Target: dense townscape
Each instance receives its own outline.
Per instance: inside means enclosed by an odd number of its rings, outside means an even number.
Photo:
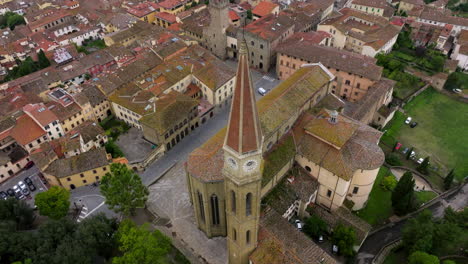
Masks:
[[[468,35],[468,2],[459,0],[0,0],[0,263],[30,264],[34,263],[199,264],[299,264],[365,263],[453,264],[468,263]]]

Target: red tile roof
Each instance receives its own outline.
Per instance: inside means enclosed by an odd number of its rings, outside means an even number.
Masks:
[[[26,145],[35,140],[41,137],[47,133],[31,118],[25,114],[17,118],[15,127],[11,131],[11,135],[18,143],[22,145]]]
[[[231,10],[229,10],[229,17],[231,21],[239,20],[240,18],[237,13]]]
[[[143,17],[156,11],[159,10],[159,5],[155,3],[149,2],[143,2],[145,3],[141,3],[133,7],[128,9],[127,12],[135,16],[139,17]]]
[[[159,3],[159,5],[163,8],[167,9],[171,9],[177,6],[185,4],[185,1],[175,0],[166,0],[164,1]]]
[[[160,19],[166,21],[171,24],[176,22],[176,16],[172,14],[165,12],[157,12],[155,16]]]
[[[274,9],[278,7],[278,5],[271,2],[263,1],[262,1],[253,9],[252,13],[257,16],[262,17],[269,14],[273,12]]]
[[[27,113],[40,123],[42,126],[46,126],[54,121],[58,120],[57,116],[42,103],[37,103],[39,104],[29,104],[23,107],[23,111]]]

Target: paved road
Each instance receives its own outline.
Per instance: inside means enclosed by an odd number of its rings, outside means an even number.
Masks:
[[[386,245],[391,242],[401,238],[403,228],[407,220],[402,220],[394,225],[379,231],[367,237],[359,251],[358,258],[358,264],[364,264],[371,263],[375,255]],[[465,184],[461,190],[443,199],[427,208],[433,212],[434,217],[439,218],[443,217],[444,211],[449,205],[455,210],[459,210],[468,206],[468,184]]]

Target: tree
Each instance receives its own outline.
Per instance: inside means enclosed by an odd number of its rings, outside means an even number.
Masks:
[[[457,252],[459,245],[463,244],[462,241],[464,230],[457,225],[456,223],[452,223],[447,221],[439,221],[434,225],[433,244],[432,248],[431,253],[441,256],[445,255],[449,255],[453,252]]]
[[[247,18],[249,19],[253,19],[253,14],[251,10],[247,10]]]
[[[438,258],[436,257],[438,256],[431,255],[424,252],[418,251],[417,251],[410,255],[408,264],[438,264],[440,263]]]
[[[427,175],[429,173],[428,168],[429,170],[429,157],[426,157],[420,165],[416,168],[419,172]]]
[[[320,218],[314,215],[306,219],[304,227],[304,232],[311,237],[317,239],[320,235],[324,235],[327,231],[328,227],[325,221],[324,221]]]
[[[446,190],[450,189],[451,186],[453,182],[455,176],[454,171],[454,169],[452,169],[447,175],[444,179],[444,187]]]
[[[403,215],[409,212],[413,209],[413,202],[414,192],[415,180],[414,180],[411,172],[405,172],[398,182],[392,193],[391,200],[392,198],[392,205],[397,215]]]
[[[382,179],[381,183],[380,183],[383,189],[389,191],[393,191],[395,188],[397,184],[397,182],[396,178],[392,175],[388,175]]]
[[[6,200],[0,200],[0,221],[1,223],[14,228],[14,230],[22,230],[27,229],[31,227],[33,223],[35,218],[33,210],[30,206],[23,201],[18,200],[16,199],[10,198]]]
[[[111,172],[106,174],[102,179],[101,184],[101,192],[106,198],[106,204],[108,204],[110,209],[122,213],[126,216],[133,215],[135,208],[140,207],[144,207],[149,193],[147,187],[142,183],[140,178],[136,173],[131,170],[124,164],[111,164]]]
[[[333,244],[338,246],[339,252],[339,254],[349,257],[353,257],[355,253],[353,247],[355,243],[356,239],[356,235],[354,229],[350,228],[352,227],[347,227],[341,224],[338,224],[334,229],[332,236],[332,240]]]
[[[112,158],[123,157],[124,157],[124,154],[115,142],[111,139],[110,138],[106,144],[105,143],[105,148],[107,153],[111,154]]]
[[[444,221],[445,221],[457,224],[460,228],[467,229],[468,227],[468,207],[465,207],[463,211],[455,212],[450,206],[445,209],[444,216]]]
[[[40,69],[43,69],[49,66],[50,66],[50,62],[46,56],[43,50],[41,49],[38,54],[38,64]]]
[[[412,147],[411,147],[406,154],[406,160],[409,160],[411,157],[411,153],[412,153],[414,148]]]
[[[402,238],[404,247],[408,252],[410,254],[417,251],[430,252],[432,248],[433,244],[433,240],[434,224],[431,212],[429,210],[425,210],[416,217],[409,219],[405,225],[403,229],[403,234]]]
[[[444,264],[456,264],[456,262],[451,260],[445,260],[441,263]]]
[[[389,153],[386,157],[385,162],[392,166],[398,166],[402,165],[402,164],[397,154],[393,153]]]
[[[63,188],[57,186],[53,186],[48,190],[46,192],[38,193],[35,198],[35,203],[37,206],[41,215],[47,216],[53,219],[58,219],[62,218],[68,214],[70,203],[70,195],[69,191],[68,191]]]
[[[117,240],[119,245],[119,249],[123,254],[122,256],[113,258],[112,263],[115,264],[144,264],[165,263],[166,257],[171,248],[170,239],[164,235],[158,230],[150,231],[148,225],[139,226],[139,227],[129,220],[124,220],[120,225],[117,234]]]

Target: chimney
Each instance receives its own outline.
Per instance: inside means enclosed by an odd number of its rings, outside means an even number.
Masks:
[[[333,110],[330,114],[329,122],[332,124],[336,124],[338,121],[338,112],[335,110]]]

